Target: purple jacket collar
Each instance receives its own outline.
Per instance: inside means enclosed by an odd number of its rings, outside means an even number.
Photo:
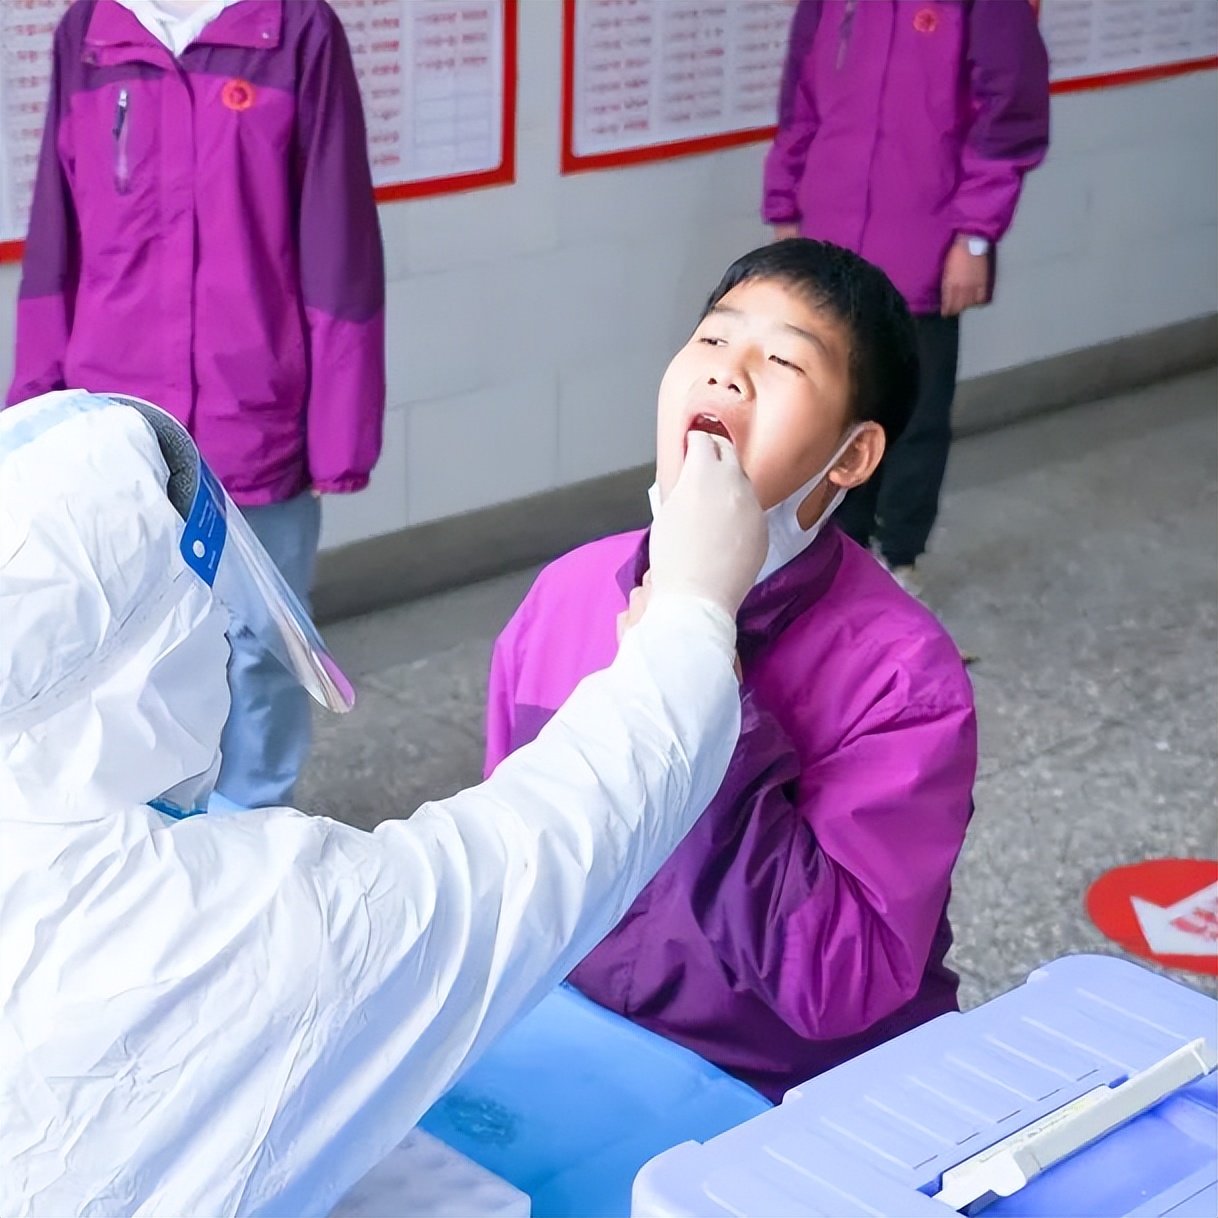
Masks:
[[[84,42],[84,57],[87,62],[108,66],[126,62],[141,61],[162,64],[173,62],[169,50],[149,31],[145,28],[131,11],[115,0],[99,0],[91,15]],[[269,50],[279,47],[282,36],[284,0],[243,0],[220,13],[201,33],[191,46],[207,45]]]
[[[842,561],[841,533],[829,523],[806,550],[752,589],[746,598],[737,616],[739,654],[744,663],[823,596],[831,586]],[[628,598],[631,590],[640,585],[649,565],[649,529],[642,536],[635,552],[616,573],[616,582],[624,597]]]

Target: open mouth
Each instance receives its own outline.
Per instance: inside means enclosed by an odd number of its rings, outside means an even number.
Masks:
[[[725,424],[715,415],[703,412],[695,416],[688,427],[687,432],[701,431],[724,438],[730,443],[734,443],[733,437]]]

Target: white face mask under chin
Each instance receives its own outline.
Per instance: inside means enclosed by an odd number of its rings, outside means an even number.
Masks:
[[[800,554],[811,544],[846,495],[846,489],[839,488],[817,520],[805,531],[798,522],[798,510],[808,496],[818,488],[861,431],[862,427],[858,425],[851,429],[825,466],[807,482],[778,504],[765,512],[768,536],[768,546],[766,558],[754,584],[756,586]],[[661,500],[658,483],[653,483],[648,492],[653,519],[659,511]]]

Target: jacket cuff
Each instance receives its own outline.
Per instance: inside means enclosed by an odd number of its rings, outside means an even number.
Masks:
[[[789,213],[786,209],[766,207],[762,211],[762,218],[765,225],[774,226],[784,224],[798,224],[802,217],[797,213]]]
[[[330,479],[323,479],[315,478],[312,484],[314,489],[323,494],[341,494],[354,493],[365,489],[369,482],[369,474],[352,474]]]

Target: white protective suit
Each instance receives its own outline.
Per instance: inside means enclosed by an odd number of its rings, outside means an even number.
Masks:
[[[691,825],[721,782],[739,730],[739,695],[732,669],[735,630],[723,609],[677,592],[655,599],[609,669],[586,680],[534,743],[504,762],[489,782],[369,833],[285,808],[174,820],[147,805],[160,794],[207,784],[227,711],[225,615],[178,553],[182,521],[165,497],[166,467],[148,425],[129,407],[112,406],[69,419],[30,440],[10,410],[0,416],[0,1213],[5,1214],[322,1215],[397,1143],[486,1043],[554,984],[608,931]]]

